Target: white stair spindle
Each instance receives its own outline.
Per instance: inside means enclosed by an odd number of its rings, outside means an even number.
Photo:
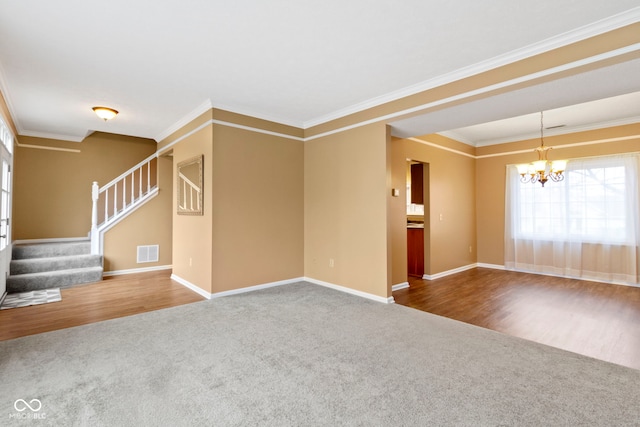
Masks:
[[[139,182],[139,193],[141,197],[142,195],[142,175],[143,177],[142,170],[142,165],[139,170],[140,179]]]
[[[105,190],[105,212],[104,221],[106,222],[108,219],[108,207],[109,193],[108,186]]]
[[[151,173],[150,175],[150,170],[151,162],[147,163],[147,192],[150,192],[151,188],[150,181]]]
[[[117,213],[117,199],[118,201],[117,182],[116,185],[113,186],[114,190],[114,202],[113,211],[113,215],[114,217]]]
[[[123,177],[123,181],[122,187],[123,185],[122,198],[122,208],[124,209],[126,206],[126,177],[127,176]]]
[[[131,175],[131,201],[132,205],[135,200],[134,192],[135,184],[135,171],[133,171]]]

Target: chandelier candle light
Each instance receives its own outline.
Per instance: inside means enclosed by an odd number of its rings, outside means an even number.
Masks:
[[[523,164],[517,165],[518,171],[521,176],[521,182],[526,183],[530,182],[532,183],[541,182],[542,188],[549,179],[555,182],[563,181],[564,177],[563,173],[566,168],[566,160],[548,161],[548,152],[553,147],[544,146],[543,133],[543,114],[541,111],[540,116],[540,135],[541,145],[534,150],[538,153],[538,160],[530,164]]]

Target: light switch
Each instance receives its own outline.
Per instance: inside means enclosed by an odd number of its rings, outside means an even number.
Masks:
[[[392,190],[392,196],[395,197],[399,197],[400,194],[400,190],[395,188],[393,189]]]

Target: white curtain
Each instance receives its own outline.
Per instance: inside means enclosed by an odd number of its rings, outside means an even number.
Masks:
[[[507,269],[625,284],[639,284],[640,203],[638,180],[640,165],[640,154],[626,154],[613,156],[570,160],[567,164],[564,181],[558,182],[548,181],[543,189],[540,183],[522,183],[516,167],[512,165],[507,165],[505,220],[505,265]]]

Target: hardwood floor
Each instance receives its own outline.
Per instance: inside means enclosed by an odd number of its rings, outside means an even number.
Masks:
[[[431,281],[409,278],[410,288],[393,292],[396,303],[497,331],[640,370],[640,288],[479,268]],[[170,279],[170,270],[157,272],[108,277],[101,282],[61,290],[62,301],[53,303],[0,311],[0,340],[4,340],[86,324],[204,300],[201,296]]]
[[[497,331],[640,370],[640,288],[481,268],[477,268],[432,281],[410,278],[410,288],[393,292],[396,303]]]
[[[107,277],[101,282],[74,287],[61,290],[62,301],[53,303],[4,310],[0,310],[0,340],[4,340],[86,324],[180,305],[204,300],[203,297],[170,279],[170,270],[156,272]]]

